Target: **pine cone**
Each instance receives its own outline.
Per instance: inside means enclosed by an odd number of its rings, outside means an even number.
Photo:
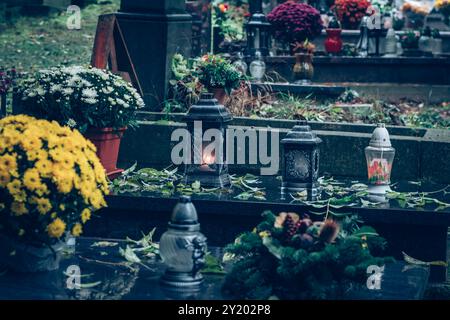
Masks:
[[[340,229],[338,224],[334,221],[330,219],[327,219],[322,226],[319,233],[319,237],[322,242],[327,243],[332,243],[337,237]]]
[[[286,240],[291,240],[292,238],[296,233],[299,227],[299,223],[300,221],[295,222],[291,215],[287,215],[287,216],[284,222],[284,233]]]

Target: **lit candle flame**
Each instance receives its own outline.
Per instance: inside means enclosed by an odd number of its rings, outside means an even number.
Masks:
[[[203,154],[203,163],[209,165],[214,163],[215,161],[215,157],[213,155],[209,154]]]

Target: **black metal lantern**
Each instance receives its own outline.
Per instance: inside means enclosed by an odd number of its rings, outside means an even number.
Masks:
[[[203,277],[199,272],[204,264],[204,257],[206,253],[206,238],[200,231],[200,225],[198,221],[197,212],[189,196],[182,196],[179,202],[173,210],[167,231],[161,236],[160,245],[160,254],[163,261],[168,267],[161,280],[165,285],[179,289],[183,289],[196,290],[203,281]]]
[[[230,185],[230,178],[228,172],[228,168],[225,157],[225,144],[226,131],[228,124],[233,118],[226,108],[217,101],[211,93],[203,93],[197,103],[190,108],[185,118],[191,137],[191,162],[186,164],[184,182],[188,185],[198,180],[202,186],[213,187],[226,187]],[[209,146],[213,143],[219,147],[210,152]],[[209,137],[210,132],[215,133],[214,138]]]
[[[259,51],[264,56],[268,56],[270,47],[270,28],[271,24],[267,21],[266,17],[262,11],[262,0],[250,0],[250,13],[251,15],[245,26],[246,30],[247,41],[247,45],[246,54],[249,56],[255,56],[255,53]]]
[[[317,181],[319,169],[319,145],[322,141],[311,129],[306,121],[299,121],[281,142],[283,151],[282,188],[282,193],[295,193],[307,190],[312,196],[316,196],[319,191],[319,185]]]

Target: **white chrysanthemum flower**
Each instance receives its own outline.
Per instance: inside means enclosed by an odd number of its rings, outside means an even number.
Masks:
[[[82,81],[81,77],[80,77],[76,75],[72,77],[67,81],[68,86],[73,87],[78,87],[79,83]]]
[[[82,96],[89,99],[93,99],[97,97],[98,95],[97,91],[95,89],[87,88],[82,90]]]
[[[54,93],[58,91],[61,91],[62,87],[61,85],[57,84],[56,85],[52,85],[50,88],[50,93]]]
[[[70,127],[70,128],[74,128],[77,124],[75,120],[71,118],[66,122],[66,125]]]
[[[31,89],[27,95],[28,97],[32,98],[36,96],[37,95],[36,91],[32,90]]]
[[[85,98],[81,100],[88,104],[96,104],[98,101],[94,98]]]
[[[45,88],[40,87],[39,86],[36,90],[37,95],[42,96],[44,96],[46,92],[44,89]]]
[[[62,92],[63,92],[64,95],[69,96],[73,94],[74,92],[75,91],[71,88],[64,88]]]

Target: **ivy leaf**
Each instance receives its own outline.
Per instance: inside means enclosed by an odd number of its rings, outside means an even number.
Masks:
[[[127,176],[131,173],[134,172],[137,167],[137,162],[135,162],[131,167],[123,171],[122,174],[123,176]]]
[[[196,191],[200,190],[201,185],[200,182],[201,181],[196,181],[192,183],[191,186],[194,191]]]
[[[141,263],[141,261],[138,256],[134,253],[133,249],[127,245],[126,249],[125,250],[121,248],[119,249],[119,253],[128,261],[132,263]]]

